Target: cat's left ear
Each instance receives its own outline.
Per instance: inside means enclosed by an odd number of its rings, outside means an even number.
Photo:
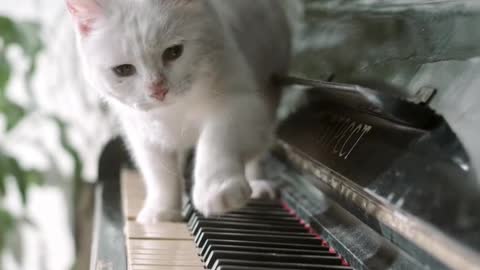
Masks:
[[[103,16],[103,8],[99,2],[99,0],[66,0],[67,7],[76,25],[78,31],[81,36],[86,36],[92,31],[94,27],[96,22]]]

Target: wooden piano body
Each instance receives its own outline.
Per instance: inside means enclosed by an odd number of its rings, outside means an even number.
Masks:
[[[319,264],[322,255],[299,262],[302,255],[293,248],[295,241],[283,243],[288,251],[279,250],[276,261],[270,255],[276,252],[256,250],[257,265],[253,264],[252,252],[242,247],[237,250],[238,261],[214,269],[476,269],[480,269],[480,191],[479,180],[467,151],[445,119],[427,106],[430,99],[407,98],[419,89],[437,88],[439,99],[449,95],[453,78],[424,81],[432,75],[424,72],[425,65],[448,59],[462,60],[480,55],[480,41],[480,32],[461,31],[478,25],[480,14],[465,1],[454,3],[447,1],[422,1],[395,5],[377,3],[366,9],[364,1],[348,1],[336,10],[317,1],[298,1],[305,4],[306,10],[301,36],[309,46],[295,58],[294,69],[313,78],[327,78],[334,70],[338,82],[357,82],[370,88],[361,93],[304,85],[302,92],[308,93],[308,104],[283,121],[279,127],[277,145],[263,165],[280,192],[279,201],[270,205],[277,218],[289,218],[283,215],[294,216],[320,247],[328,247],[333,264]],[[106,147],[100,162],[99,186],[94,247],[92,254],[92,269],[136,270],[171,269],[201,269],[206,262],[195,242],[191,224],[166,224],[153,228],[143,228],[132,222],[142,198],[142,189],[137,176],[124,168],[132,169],[121,141],[116,139]],[[337,46],[317,47],[309,39],[330,33],[320,30],[337,22],[347,25],[359,25],[355,29],[365,34],[376,24],[377,36],[355,41],[356,35],[343,37],[348,40]],[[231,252],[215,250],[219,260],[230,260]],[[220,234],[231,227],[226,226],[217,231],[213,226],[207,228]],[[365,79],[379,81],[383,84],[363,84]],[[403,90],[402,95],[393,95],[392,88]],[[186,216],[196,215],[191,208],[186,207]],[[256,211],[265,211],[254,202],[251,207]],[[258,239],[266,239],[268,235],[257,232]],[[295,258],[293,266],[284,258]],[[271,234],[285,237],[272,229]],[[245,267],[239,261],[248,261]],[[434,99],[432,106],[439,106]],[[233,236],[233,241],[242,242]],[[247,215],[240,218],[252,219]]]

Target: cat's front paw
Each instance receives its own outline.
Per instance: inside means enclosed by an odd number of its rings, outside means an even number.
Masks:
[[[276,191],[274,186],[270,181],[264,180],[251,180],[249,181],[252,191],[251,199],[268,199],[272,200],[276,198],[277,196]]]
[[[193,200],[195,207],[205,216],[220,215],[243,207],[248,201],[251,195],[252,191],[248,183],[244,177],[231,177],[221,181],[209,181],[207,185],[200,183],[194,187]]]
[[[183,220],[182,214],[180,211],[172,210],[160,209],[149,207],[144,207],[137,216],[136,221],[143,225],[152,225],[157,224],[163,222],[178,222]]]

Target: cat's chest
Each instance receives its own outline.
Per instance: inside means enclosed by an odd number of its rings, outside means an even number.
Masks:
[[[127,124],[124,122],[125,131],[132,137],[136,139],[141,140],[149,144],[160,145],[169,148],[190,148],[196,143],[199,133],[199,128],[196,121],[185,116],[179,115],[169,115],[165,116],[151,115],[153,116],[135,117],[130,117]]]

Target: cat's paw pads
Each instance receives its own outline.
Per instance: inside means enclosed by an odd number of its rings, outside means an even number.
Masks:
[[[195,186],[193,196],[193,201],[196,208],[205,216],[221,215],[230,211],[238,209],[246,205],[251,195],[252,191],[247,181],[242,177],[233,177],[222,181],[211,181],[208,185],[202,186]]]
[[[136,221],[143,225],[152,225],[157,224],[161,222],[178,222],[183,220],[182,214],[180,211],[172,210],[159,209],[144,207],[137,216]]]
[[[252,191],[251,198],[254,199],[269,199],[274,200],[277,196],[275,188],[270,181],[264,180],[253,180],[249,181]]]

